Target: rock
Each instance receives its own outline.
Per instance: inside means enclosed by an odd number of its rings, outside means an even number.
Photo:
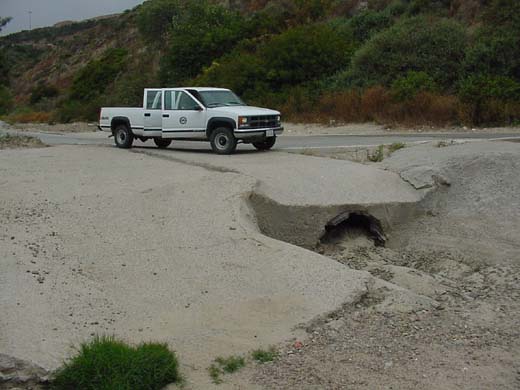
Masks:
[[[32,388],[37,385],[49,383],[49,372],[41,367],[30,362],[15,358],[11,356],[0,353],[0,383],[6,383],[16,385],[23,385],[24,388]]]

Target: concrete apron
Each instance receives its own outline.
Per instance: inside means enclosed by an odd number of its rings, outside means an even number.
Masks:
[[[161,159],[110,148],[62,146],[44,149],[3,151],[0,156],[3,173],[1,207],[7,231],[1,236],[0,257],[6,259],[0,282],[2,313],[0,320],[0,351],[54,369],[75,351],[73,347],[97,334],[111,334],[133,343],[152,340],[167,343],[177,351],[190,388],[207,388],[212,386],[206,369],[216,356],[243,353],[302,335],[297,327],[346,304],[357,302],[366,293],[373,279],[367,272],[354,271],[326,257],[266,236],[260,232],[303,246],[311,246],[322,233],[326,223],[341,213],[361,209],[374,215],[388,229],[401,213],[407,213],[421,196],[395,174],[349,162],[277,153],[245,153],[229,156],[141,148],[132,150],[150,154]]]

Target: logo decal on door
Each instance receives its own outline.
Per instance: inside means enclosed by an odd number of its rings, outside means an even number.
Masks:
[[[180,124],[185,125],[187,122],[187,118],[185,117],[181,117],[179,120]]]

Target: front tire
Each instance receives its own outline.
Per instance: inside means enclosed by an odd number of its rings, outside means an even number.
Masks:
[[[260,142],[253,142],[253,146],[258,150],[265,151],[270,149],[275,145],[276,141],[276,136],[271,137],[267,138],[266,139]]]
[[[218,154],[222,154],[227,155],[232,154],[236,149],[237,145],[237,141],[231,129],[223,127],[214,130],[211,134],[210,140],[211,146],[214,152]]]
[[[133,143],[134,137],[133,133],[131,131],[126,125],[122,124],[123,125],[119,125],[115,128],[114,133],[115,143],[117,147],[125,149],[131,148]]]
[[[156,145],[159,149],[164,149],[168,147],[171,144],[172,140],[170,139],[154,138],[154,141]]]

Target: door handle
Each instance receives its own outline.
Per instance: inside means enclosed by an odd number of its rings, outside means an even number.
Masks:
[[[145,113],[144,115],[145,117],[149,117],[152,115],[149,113]]]
[[[169,118],[169,114],[163,114],[163,116],[162,114],[163,118]]]

